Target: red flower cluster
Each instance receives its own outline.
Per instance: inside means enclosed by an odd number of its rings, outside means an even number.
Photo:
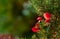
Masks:
[[[43,17],[38,17],[37,20],[39,21],[40,20],[41,22],[42,18]]]
[[[39,24],[38,21],[32,29],[33,32],[37,32],[41,29],[37,28],[39,27]]]
[[[50,22],[51,14],[47,12],[46,11],[43,15],[45,19],[45,22],[48,23]],[[38,28],[39,24],[37,22],[35,26],[35,27],[32,28],[33,33],[34,32],[37,32],[41,29]],[[39,17],[37,18],[38,22],[42,21],[42,17]]]
[[[34,32],[38,32],[39,30],[39,28],[33,27],[32,30]]]
[[[43,15],[45,19],[45,22],[50,22],[51,16],[51,14],[49,12],[45,12]]]
[[[52,15],[48,12],[45,12],[43,15],[46,20],[50,20],[51,16]]]

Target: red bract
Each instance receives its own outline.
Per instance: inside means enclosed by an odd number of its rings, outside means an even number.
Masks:
[[[49,23],[51,21],[49,20],[45,20],[46,23]]]
[[[34,32],[38,32],[39,30],[39,28],[37,28],[33,27],[32,30]]]
[[[46,20],[50,20],[51,16],[51,14],[47,12],[43,14],[43,15]]]
[[[38,17],[37,20],[39,21],[40,20],[41,22],[42,18],[43,17]]]

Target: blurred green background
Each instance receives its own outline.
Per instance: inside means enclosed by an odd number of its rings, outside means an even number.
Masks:
[[[32,35],[33,33],[31,32],[31,29],[33,27],[36,22],[36,17],[39,16],[34,12],[34,10],[31,4],[30,1],[27,0],[0,0],[0,34],[11,34],[15,36],[19,36],[19,37],[23,36],[24,37],[26,36],[28,37],[28,35]],[[31,37],[29,36],[29,37]]]

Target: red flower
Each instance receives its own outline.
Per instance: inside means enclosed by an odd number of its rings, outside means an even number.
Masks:
[[[40,20],[41,22],[42,18],[43,17],[38,17],[37,20],[39,21]]]
[[[44,15],[43,15],[46,20],[50,20],[51,16],[51,14],[47,12],[45,12]]]
[[[32,30],[34,32],[38,32],[39,30],[39,28],[37,28],[33,27]]]
[[[49,20],[45,20],[46,23],[49,23],[51,21]]]

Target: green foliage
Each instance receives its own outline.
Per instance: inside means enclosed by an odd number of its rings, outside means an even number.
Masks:
[[[59,6],[60,2],[59,4],[60,0],[31,0],[31,2],[33,6],[36,10],[37,13],[40,14],[43,12],[47,12],[45,11],[50,12],[55,14],[60,12],[60,4]]]

